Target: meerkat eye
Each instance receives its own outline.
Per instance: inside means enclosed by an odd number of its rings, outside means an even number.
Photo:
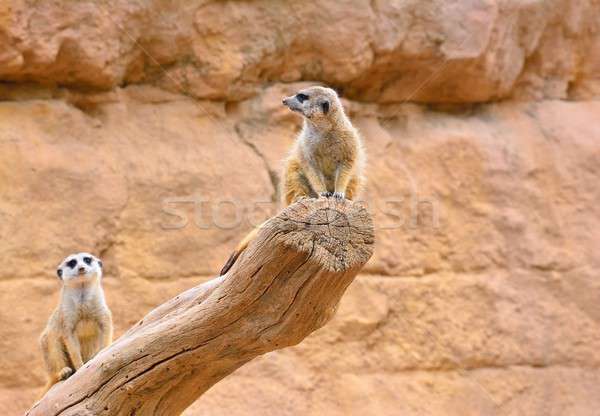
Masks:
[[[75,259],[73,259],[66,263],[66,264],[69,268],[74,269],[77,264],[77,260]]]
[[[309,99],[309,96],[305,94],[299,93],[296,95],[296,99],[301,103],[305,102],[304,101]]]
[[[92,261],[92,258],[90,257],[84,257],[83,260],[86,264],[91,265]]]

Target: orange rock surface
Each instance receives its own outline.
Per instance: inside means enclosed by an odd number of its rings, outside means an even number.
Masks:
[[[342,90],[349,114],[362,133],[369,155],[367,201],[375,218],[377,243],[373,258],[345,296],[334,320],[298,346],[263,356],[226,378],[186,411],[185,416],[304,415],[597,415],[600,407],[600,255],[600,2],[500,0],[457,1],[157,2],[91,2],[10,0],[0,3],[0,186],[0,415],[21,415],[37,397],[45,379],[37,339],[59,295],[55,267],[67,253],[86,250],[101,256],[106,267],[104,285],[119,336],[149,310],[183,290],[214,277],[241,236],[277,210],[281,163],[300,126],[300,119],[281,106],[281,97],[307,84],[325,83]]]

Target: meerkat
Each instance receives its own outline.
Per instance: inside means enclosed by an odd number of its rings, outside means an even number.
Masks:
[[[302,129],[286,161],[284,188],[285,204],[289,205],[302,197],[332,196],[338,198],[355,199],[364,184],[364,167],[366,156],[360,136],[345,113],[337,93],[333,89],[317,86],[305,89],[292,96],[283,99],[283,104],[293,111],[301,114],[304,120]]]
[[[283,105],[303,116],[303,127],[297,138],[285,163],[283,186],[284,204],[288,206],[302,197],[329,197],[355,199],[364,185],[365,180],[364,171],[366,156],[361,137],[347,116],[337,93],[332,89],[319,86],[314,86],[299,91],[295,94],[283,99]],[[219,274],[224,275],[232,266],[240,255],[255,237],[261,225],[247,235],[238,246]]]
[[[113,334],[112,314],[106,303],[101,283],[103,265],[99,259],[88,253],[79,253],[71,255],[64,259],[57,269],[57,274],[62,283],[60,302],[49,318],[47,325],[40,338],[40,343],[48,375],[48,380],[44,389],[44,393],[50,389],[54,384],[67,378],[77,371],[99,351],[111,343]]]

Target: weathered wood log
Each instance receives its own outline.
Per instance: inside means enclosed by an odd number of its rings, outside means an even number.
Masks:
[[[184,292],[151,312],[109,347],[105,349],[67,380],[55,386],[26,413],[31,416],[104,415],[178,415],[217,382],[257,356],[273,350],[297,344],[331,318],[344,291],[373,253],[374,233],[371,219],[364,206],[350,201],[322,198],[302,200],[290,206],[266,223],[256,238],[227,274]]]

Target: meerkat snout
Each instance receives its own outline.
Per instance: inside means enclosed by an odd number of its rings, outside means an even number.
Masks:
[[[288,97],[285,97],[282,101],[283,105],[291,109],[289,110],[302,112],[302,102],[297,99],[296,96],[292,96]]]

